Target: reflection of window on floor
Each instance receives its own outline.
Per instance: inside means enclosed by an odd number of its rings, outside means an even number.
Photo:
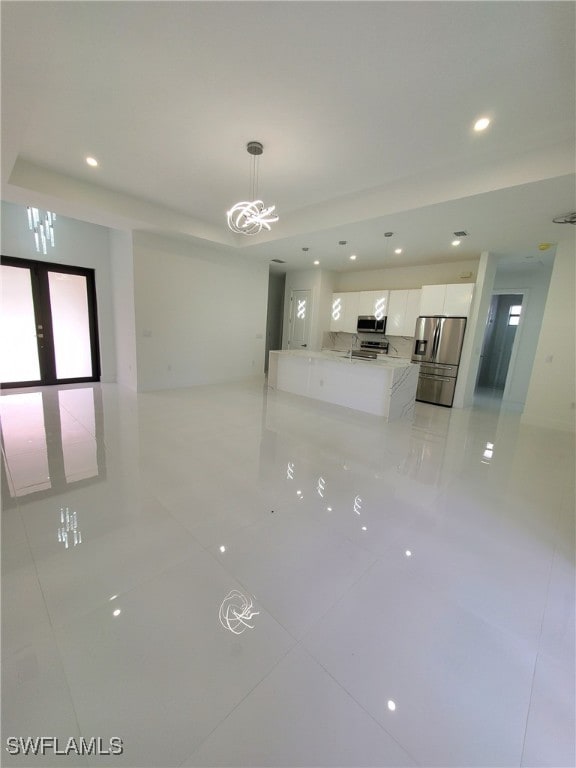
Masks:
[[[6,395],[0,396],[0,419],[2,428],[3,456],[6,472],[7,487],[11,497],[20,497],[32,494],[50,495],[64,490],[72,484],[91,482],[96,478],[102,479],[105,474],[105,460],[102,436],[103,430],[101,408],[95,408],[95,397],[100,395],[99,391],[89,387]]]
[[[515,305],[510,307],[509,311],[508,324],[510,326],[515,326],[519,325],[520,316],[522,307],[519,305]]]
[[[97,447],[95,436],[95,418],[93,392],[91,388],[62,390],[58,394],[64,467],[64,472],[67,483],[92,477],[98,474]]]
[[[51,480],[48,459],[47,442],[42,392],[13,395],[5,395],[0,398],[0,414],[9,489],[13,497],[51,488]]]

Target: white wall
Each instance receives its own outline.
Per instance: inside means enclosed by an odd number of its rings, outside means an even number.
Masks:
[[[131,232],[116,230],[110,230],[110,249],[116,346],[116,367],[118,383],[128,387],[133,390],[137,389],[136,332],[135,325],[134,290],[134,266],[132,236]]]
[[[94,269],[95,279],[100,349],[101,381],[106,382],[116,381],[116,359],[114,325],[114,311],[109,247],[109,230],[104,227],[60,216],[57,217],[55,229],[55,248],[49,247],[47,255],[39,254],[36,250],[33,235],[29,230],[26,207],[2,201],[1,210],[2,216],[1,239],[2,255]]]
[[[197,385],[263,375],[268,285],[268,264],[254,264],[237,252],[225,253],[216,248],[195,245],[158,236],[135,232],[133,237],[136,334],[139,391]]]
[[[332,306],[332,295],[336,289],[335,286],[336,273],[324,270],[320,274],[320,282],[318,296],[318,322],[317,335],[315,340],[318,346],[315,349],[321,349],[323,344],[323,338],[324,332],[329,331]]]
[[[541,265],[539,269],[528,272],[522,271],[507,272],[497,271],[493,290],[507,290],[514,291],[519,290],[525,292],[525,299],[522,310],[523,318],[518,331],[519,335],[517,353],[514,360],[510,362],[509,378],[506,387],[506,401],[515,405],[524,406],[528,389],[542,321],[544,313],[549,285],[553,267]]]
[[[481,255],[471,309],[467,323],[454,398],[453,407],[460,408],[473,404],[474,392],[483,340],[498,263],[498,259],[496,255],[486,252]]]
[[[575,288],[576,282],[574,242],[563,241],[558,244],[546,304],[524,411],[521,419],[522,423],[571,431],[575,429],[576,400],[575,389],[575,356],[576,340],[575,317]]]
[[[290,298],[293,290],[311,290],[312,311],[309,349],[321,350],[323,332],[328,330],[330,313],[330,309],[335,278],[334,273],[327,271],[313,269],[309,270],[289,271],[286,276],[282,349],[287,349],[290,329]]]
[[[390,267],[374,270],[336,273],[335,291],[354,291],[388,289],[401,289],[420,288],[425,285],[456,283],[475,283],[479,264],[478,260],[405,267]],[[463,278],[459,275],[471,273],[470,277]]]

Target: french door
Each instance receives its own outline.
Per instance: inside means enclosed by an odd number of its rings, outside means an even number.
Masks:
[[[100,379],[94,270],[2,256],[0,268],[0,381],[2,387],[15,387],[96,381]]]

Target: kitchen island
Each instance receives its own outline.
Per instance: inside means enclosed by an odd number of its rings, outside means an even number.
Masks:
[[[269,352],[268,387],[377,415],[389,421],[409,417],[413,414],[419,371],[419,365],[408,360],[381,356],[377,359],[356,359],[343,352],[282,350]]]

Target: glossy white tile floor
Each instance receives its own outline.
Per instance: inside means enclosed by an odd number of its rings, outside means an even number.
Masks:
[[[4,444],[3,509],[3,736],[121,737],[125,754],[115,757],[4,756],[3,765],[246,766],[574,766],[574,445],[569,434],[523,427],[518,414],[504,412],[490,400],[463,412],[418,403],[414,423],[385,423],[374,417],[265,389],[261,381],[137,395],[110,385],[13,392],[0,397]]]

